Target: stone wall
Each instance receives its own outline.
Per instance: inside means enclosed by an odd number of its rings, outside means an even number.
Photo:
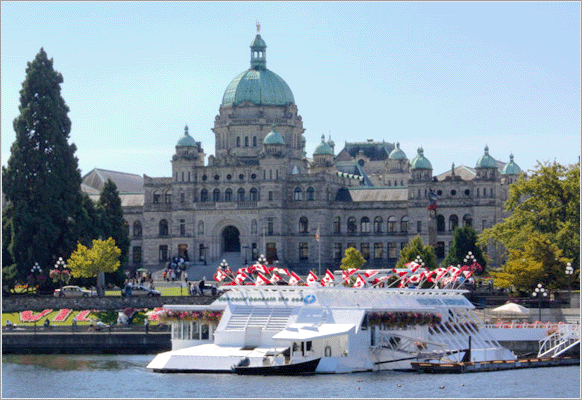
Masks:
[[[75,310],[97,309],[100,310],[116,310],[130,307],[143,308],[150,308],[161,307],[166,304],[206,305],[212,303],[217,297],[207,296],[137,297],[126,298],[118,297],[88,298],[63,298],[47,296],[11,296],[2,298],[2,312],[6,313],[30,310],[37,311],[45,309],[60,309],[67,308]]]

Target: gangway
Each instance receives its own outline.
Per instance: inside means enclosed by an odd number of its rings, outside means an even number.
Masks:
[[[537,358],[548,357],[555,358],[559,356],[580,343],[580,325],[576,324],[559,324],[556,331],[552,333],[545,338],[539,341],[540,346]]]

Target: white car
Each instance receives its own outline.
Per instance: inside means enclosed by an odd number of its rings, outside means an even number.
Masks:
[[[61,289],[56,289],[54,293],[54,297],[93,297],[97,296],[97,292],[85,289],[78,286],[65,286]]]

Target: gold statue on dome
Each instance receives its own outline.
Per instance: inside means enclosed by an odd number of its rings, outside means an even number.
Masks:
[[[260,31],[260,23],[257,21],[256,20],[257,33],[261,32]]]

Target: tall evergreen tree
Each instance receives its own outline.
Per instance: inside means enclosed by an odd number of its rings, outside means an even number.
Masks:
[[[400,257],[396,265],[396,268],[405,268],[405,264],[416,259],[419,255],[423,261],[426,269],[432,270],[437,267],[437,260],[435,251],[433,247],[429,245],[424,245],[421,237],[417,235],[412,239],[409,242],[400,252]]]
[[[117,246],[121,251],[120,259],[122,267],[126,264],[129,251],[130,242],[128,228],[127,224],[123,217],[123,213],[120,199],[116,184],[108,178],[100,194],[100,198],[96,208],[98,216],[100,230],[100,234],[104,238],[113,238]],[[120,268],[114,273],[108,275],[106,280],[112,280],[118,283],[123,282],[123,268]]]
[[[42,47],[35,59],[27,64],[26,77],[20,92],[19,116],[14,120],[16,139],[11,148],[11,155],[3,172],[3,191],[11,212],[5,215],[6,232],[10,234],[7,248],[20,278],[24,277],[36,261],[43,267],[51,266],[58,257],[68,257],[77,244],[76,219],[81,213],[81,178],[75,153],[77,146],[68,143],[71,125],[68,115],[69,109],[61,95],[62,75],[53,69],[53,60],[49,58]]]
[[[446,257],[443,261],[443,266],[447,267],[451,265],[464,265],[464,260],[468,253],[472,251],[472,254],[484,270],[486,266],[486,262],[481,249],[477,244],[478,236],[474,228],[467,226],[456,228],[453,232],[453,242]]]

